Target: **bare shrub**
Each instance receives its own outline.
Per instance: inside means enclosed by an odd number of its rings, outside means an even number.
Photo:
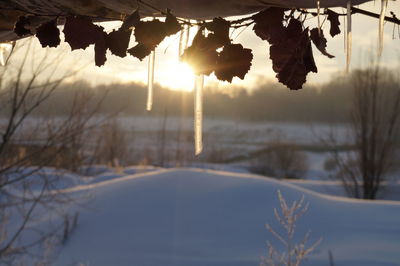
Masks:
[[[37,258],[37,248],[44,245],[48,239],[59,239],[59,232],[62,226],[55,217],[65,215],[67,209],[59,206],[68,206],[72,199],[66,194],[62,193],[60,189],[73,185],[75,181],[69,176],[65,170],[58,170],[53,167],[65,167],[74,170],[81,162],[86,135],[90,120],[94,113],[93,108],[86,108],[85,97],[77,94],[72,102],[68,113],[62,117],[40,117],[39,107],[50,98],[64,80],[72,76],[74,72],[58,74],[58,67],[62,62],[62,53],[51,56],[47,51],[43,56],[36,54],[32,43],[28,40],[27,44],[22,42],[17,45],[16,50],[22,45],[26,45],[22,59],[16,61],[13,53],[6,67],[0,69],[0,215],[0,265],[19,265],[27,257],[35,257],[40,265],[43,260]],[[43,226],[43,222],[48,218],[54,223],[48,226]],[[34,260],[30,258],[28,264],[34,264]],[[24,237],[29,234],[29,238]],[[31,253],[34,248],[35,252]]]
[[[252,161],[251,171],[260,174],[272,177],[283,178],[301,178],[308,169],[308,163],[306,155],[300,150],[296,144],[290,143],[285,143],[278,138],[267,144],[266,148],[263,149],[253,154],[254,159]]]
[[[126,164],[129,159],[129,151],[128,142],[125,130],[122,128],[117,119],[114,118],[107,121],[101,126],[99,131],[97,131],[98,136],[97,143],[96,160],[101,163],[109,164],[113,167],[118,167],[122,164]]]

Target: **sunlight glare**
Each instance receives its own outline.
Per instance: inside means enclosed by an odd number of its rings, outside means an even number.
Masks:
[[[194,73],[190,66],[184,63],[175,61],[169,61],[164,68],[160,73],[158,77],[158,82],[162,85],[174,90],[189,91],[193,91],[194,81]]]

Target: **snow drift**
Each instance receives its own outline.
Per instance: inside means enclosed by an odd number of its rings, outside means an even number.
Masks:
[[[396,265],[400,260],[400,203],[389,201],[362,201],[322,195],[299,187],[272,179],[258,177],[254,175],[191,169],[173,169],[128,176],[99,183],[79,187],[71,190],[76,191],[95,190],[94,197],[81,212],[77,229],[62,249],[56,261],[56,265],[86,265],[193,266],[235,266],[259,265],[260,257],[267,254],[266,240],[279,247],[265,227],[266,222],[276,229],[280,229],[273,215],[273,209],[279,206],[276,192],[279,188],[288,202],[299,199],[303,195],[310,204],[310,208],[297,225],[296,234],[299,240],[308,230],[312,230],[310,243],[323,236],[323,240],[305,265],[328,265],[328,251],[331,251],[337,265]]]

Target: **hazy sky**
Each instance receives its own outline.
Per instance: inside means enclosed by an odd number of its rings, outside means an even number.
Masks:
[[[109,54],[105,66],[99,68],[94,65],[93,46],[83,51],[66,52],[63,67],[70,67],[75,65],[90,64],[81,71],[77,77],[87,80],[94,85],[107,83],[137,81],[145,83],[147,79],[147,57],[142,62],[131,56],[120,58]],[[165,86],[190,89],[192,85],[191,78],[183,78],[191,75],[183,69],[177,69],[179,36],[175,35],[165,40],[156,50],[156,67],[155,82]],[[252,67],[244,81],[237,78],[233,79],[233,84],[250,88],[256,87],[259,80],[270,79],[276,80],[273,73],[268,53],[270,45],[256,36],[250,27],[238,36],[234,41],[240,43],[245,47],[253,49],[254,58]],[[341,18],[341,34],[331,39],[328,33],[330,24],[327,20],[324,25],[324,31],[328,41],[327,51],[336,56],[333,60],[321,55],[317,49],[313,48],[315,59],[320,73],[310,73],[307,79],[309,83],[316,83],[328,81],[333,74],[344,70],[345,66],[344,37],[343,30],[344,22]],[[376,49],[378,40],[378,19],[367,17],[356,13],[353,17],[353,45],[352,68],[365,64],[368,52]],[[385,66],[392,67],[399,66],[400,50],[399,30],[396,26],[393,40],[393,24],[385,23],[385,43],[382,61]],[[380,1],[374,1],[360,6],[361,8],[379,13],[380,8]],[[390,1],[388,11],[393,11],[400,17],[400,2]],[[64,43],[61,47],[51,49],[54,54],[63,49],[69,51],[69,46]],[[118,23],[106,23],[105,28],[112,29],[118,27]],[[311,28],[317,26],[317,18],[312,18],[309,22]],[[206,77],[206,82],[216,81],[215,77]],[[225,86],[230,84],[220,81],[219,86]],[[338,13],[346,10],[338,8]],[[131,46],[135,45],[133,37],[132,40]],[[233,37],[237,36],[238,32],[234,32]]]

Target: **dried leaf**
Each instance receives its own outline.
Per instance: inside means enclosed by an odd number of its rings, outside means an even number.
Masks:
[[[138,10],[135,10],[133,13],[125,18],[120,28],[120,30],[124,31],[128,31],[129,30],[133,27],[136,27],[140,22],[140,15]]]
[[[227,44],[223,49],[219,55],[217,62],[215,73],[216,77],[220,80],[232,82],[232,78],[236,76],[243,79],[250,69],[253,57],[252,50],[244,48],[241,44]]]
[[[215,48],[208,40],[203,34],[203,29],[200,29],[193,40],[192,45],[185,50],[182,56],[182,61],[186,62],[193,68],[195,73],[199,75],[202,74],[206,75],[210,75],[214,71],[216,67],[216,63],[218,59],[218,54],[215,49]]]
[[[145,57],[150,54],[150,52],[154,50],[163,40],[167,35],[165,25],[165,23],[159,20],[155,19],[151,21],[144,21],[146,22],[141,21],[136,27],[134,31],[135,38],[138,45],[128,50],[129,54],[134,56],[141,60]]]
[[[207,23],[205,26],[208,30],[214,32],[207,36],[209,42],[210,42],[215,45],[215,49],[219,48],[225,45],[230,44],[231,40],[230,41],[229,34],[230,26],[231,26],[230,22],[222,18],[218,17],[219,18],[214,18],[212,22]]]
[[[39,40],[43,48],[47,46],[52,47],[57,47],[60,43],[61,42],[59,29],[57,27],[57,20],[55,19],[43,24],[36,29],[36,36]]]
[[[137,58],[141,61],[147,56],[151,53],[152,50],[151,50],[146,46],[142,44],[137,44],[137,45],[129,49],[128,52],[131,55]]]
[[[72,50],[79,49],[86,49],[89,45],[94,44],[99,37],[104,31],[102,27],[93,24],[90,18],[81,16],[68,16],[63,30],[65,37],[65,41],[70,45]]]
[[[317,72],[317,68],[312,53],[311,44],[308,33],[308,29],[303,30],[301,24],[298,20],[292,18],[287,28],[285,28],[285,39],[278,43],[273,44],[270,48],[270,57],[273,63],[273,69],[277,74],[276,76],[278,80],[289,88],[293,90],[301,89],[306,80],[306,76],[310,71]]]
[[[166,36],[169,36],[175,34],[181,30],[181,26],[178,21],[176,17],[174,16],[169,12],[167,12],[167,14],[165,22],[165,32]]]
[[[284,68],[294,55],[300,44],[300,40],[303,32],[301,23],[297,19],[292,19],[289,24],[287,28],[283,28],[283,32],[282,35],[285,36],[280,42],[272,44],[270,48],[270,58],[273,64],[272,69],[277,73],[281,72],[283,68]]]
[[[14,33],[18,35],[19,37],[23,37],[23,36],[32,34],[32,32],[27,28],[26,27],[30,25],[30,17],[20,16],[14,27]]]
[[[96,40],[94,49],[95,51],[95,62],[96,66],[100,66],[104,65],[107,59],[106,56],[107,48],[108,50],[107,41],[108,35],[104,31],[100,34],[99,34]]]
[[[327,43],[327,42],[326,38],[325,38],[322,30],[318,30],[318,28],[315,28],[310,31],[310,37],[312,41],[317,48],[321,53],[329,58],[334,58],[334,56],[330,54],[326,51]]]
[[[110,49],[111,53],[120,57],[125,57],[129,44],[132,31],[130,30],[125,31],[120,28],[119,30],[115,31],[115,30],[108,34],[107,39],[107,47]]]
[[[166,35],[164,25],[164,23],[156,19],[151,21],[140,22],[135,29],[134,34],[137,42],[142,44],[148,47],[154,48],[164,39]]]
[[[339,15],[335,12],[329,9],[327,9],[327,13],[328,17],[327,18],[330,22],[330,35],[333,37],[341,33],[339,25],[340,25],[339,19]]]
[[[255,25],[253,29],[257,36],[258,36],[263,40],[267,40],[271,44],[281,42],[285,38],[284,33],[285,29],[282,22],[284,17],[284,9],[281,8],[271,7],[255,15],[254,18]]]

